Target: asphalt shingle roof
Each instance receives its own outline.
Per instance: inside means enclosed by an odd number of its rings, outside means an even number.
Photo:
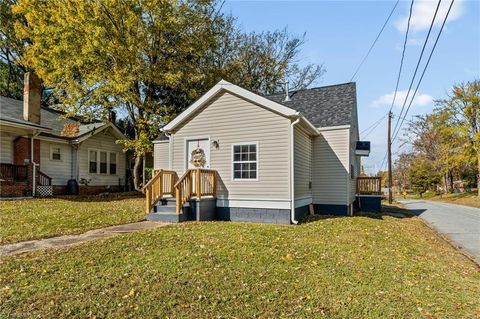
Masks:
[[[316,127],[327,127],[354,124],[353,122],[356,121],[356,86],[355,82],[320,87],[300,90],[290,92],[290,101],[285,101],[285,93],[270,95],[264,97],[300,112],[304,116]]]
[[[49,128],[53,130],[46,135],[65,138],[61,133],[65,124],[72,123],[80,123],[79,130],[77,137],[81,136],[101,127],[105,125],[103,122],[86,123],[82,123],[78,120],[67,118],[61,118],[62,113],[57,111],[42,107],[41,109],[40,126],[43,127]],[[23,120],[23,101],[0,96],[0,119],[23,124],[39,126],[34,123]]]

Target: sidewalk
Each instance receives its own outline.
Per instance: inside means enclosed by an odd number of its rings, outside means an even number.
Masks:
[[[102,238],[112,237],[127,233],[131,233],[147,229],[152,229],[169,225],[167,223],[148,221],[143,221],[141,222],[133,223],[113,226],[99,229],[91,230],[82,234],[74,235],[68,235],[43,239],[27,241],[0,246],[0,257],[14,255],[26,252],[37,251],[35,250],[54,248],[62,248]]]

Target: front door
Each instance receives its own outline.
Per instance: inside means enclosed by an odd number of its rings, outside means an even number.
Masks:
[[[210,168],[210,144],[208,138],[203,138],[201,139],[191,139],[187,140],[186,158],[187,160],[186,166],[188,169],[197,168]]]

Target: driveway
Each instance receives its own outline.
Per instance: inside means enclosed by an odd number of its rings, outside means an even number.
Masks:
[[[418,200],[406,200],[401,202],[405,205],[407,209],[411,210],[421,218],[431,225],[439,232],[443,234],[461,249],[474,258],[480,265],[480,209],[476,208],[434,201]]]

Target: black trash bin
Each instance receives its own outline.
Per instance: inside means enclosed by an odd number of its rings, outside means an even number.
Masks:
[[[79,189],[78,182],[74,179],[69,179],[67,183],[67,187],[66,191],[68,195],[78,195],[79,193]]]

